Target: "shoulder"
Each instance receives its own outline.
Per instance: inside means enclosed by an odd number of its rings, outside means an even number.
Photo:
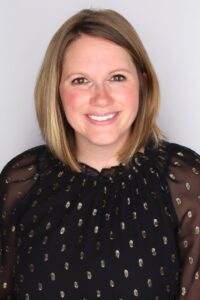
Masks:
[[[199,154],[192,149],[183,145],[177,144],[178,143],[173,143],[165,142],[167,146],[169,158],[175,156],[184,159],[188,160],[189,159],[193,159],[197,160],[198,163],[199,161]]]
[[[174,143],[170,145],[169,157],[168,160],[167,175],[172,187],[172,181],[174,185],[174,187],[178,183],[182,184],[179,188],[183,186],[189,191],[193,188],[193,192],[197,190],[199,194],[200,182],[200,156],[193,150],[185,146]]]
[[[4,192],[8,190],[11,191],[20,186],[21,189],[25,190],[25,185],[28,192],[28,188],[32,187],[37,180],[39,178],[45,175],[57,165],[62,163],[54,156],[46,145],[40,145],[33,148],[27,150],[19,154],[13,158],[7,163],[3,169],[0,174],[0,193]]]
[[[166,142],[164,147],[165,159],[165,164],[164,173],[170,182],[174,182],[174,184],[182,183],[188,188],[192,183],[196,190],[200,184],[200,158],[199,154],[190,148],[179,144],[174,143],[170,143]]]
[[[184,167],[186,171],[193,171],[193,172],[198,169],[199,171],[200,167],[200,158],[199,154],[192,149],[188,147],[179,144],[173,143],[168,143],[166,152],[168,165],[171,166],[177,167],[183,169],[183,167]]]
[[[56,162],[60,162],[52,155],[47,146],[41,145],[36,147],[29,149],[23,152],[12,159],[7,163],[0,174],[0,212],[3,208],[6,211],[10,211],[14,205],[18,203],[35,187],[37,182],[46,174],[52,169]]]
[[[199,154],[192,149],[183,145],[177,143],[173,143],[163,140],[162,140],[159,145],[156,149],[150,150],[150,156],[154,163],[160,171],[165,173],[171,168],[177,168],[180,170],[187,172],[187,171],[191,171],[195,172],[195,170],[199,170],[200,168],[200,158]]]
[[[7,183],[16,181],[25,180],[35,173],[40,169],[40,166],[44,159],[47,155],[48,151],[47,146],[43,145],[41,145],[27,150],[19,154],[10,160],[5,166],[1,172],[1,178],[3,177],[7,182]]]

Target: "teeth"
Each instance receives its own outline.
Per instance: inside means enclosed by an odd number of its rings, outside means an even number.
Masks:
[[[116,114],[117,113],[112,113],[112,114],[101,116],[93,115],[89,115],[89,117],[93,120],[99,121],[103,121],[113,118]]]

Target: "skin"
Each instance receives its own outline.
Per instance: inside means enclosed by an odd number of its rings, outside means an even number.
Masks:
[[[69,123],[75,131],[76,151],[77,159],[99,170],[103,168],[119,164],[117,157],[117,153],[123,146],[126,142],[129,136],[131,126],[137,115],[139,104],[139,83],[136,68],[128,52],[117,44],[99,37],[94,37],[87,35],[82,35],[79,39],[72,42],[66,51],[63,62],[63,66],[59,90],[62,103],[66,117]],[[113,118],[106,120],[98,119],[99,116],[106,118],[108,115]]]

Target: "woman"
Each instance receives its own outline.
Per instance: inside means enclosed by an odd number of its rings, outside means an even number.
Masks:
[[[0,189],[1,221],[1,237],[0,244],[1,252],[0,295],[1,299],[79,299],[83,300],[104,299],[127,300],[131,299],[166,300],[178,299],[193,300],[199,299],[200,281],[199,277],[200,267],[200,157],[193,151],[185,147],[165,141],[156,124],[156,119],[159,103],[159,88],[156,75],[145,50],[137,34],[127,20],[113,10],[83,10],[67,20],[54,36],[47,50],[37,82],[35,93],[37,114],[42,133],[46,144],[26,151],[9,162],[2,172]]]

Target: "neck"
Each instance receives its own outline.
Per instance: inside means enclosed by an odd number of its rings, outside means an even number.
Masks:
[[[79,147],[77,147],[77,157],[78,161],[86,164],[94,168],[99,171],[100,171],[104,168],[108,168],[110,167],[119,165],[118,156],[117,158],[116,148],[114,152],[111,146],[106,147],[102,146],[97,146],[95,145],[87,147],[84,144],[84,148],[79,145]],[[84,149],[84,151],[81,151],[81,149]]]

